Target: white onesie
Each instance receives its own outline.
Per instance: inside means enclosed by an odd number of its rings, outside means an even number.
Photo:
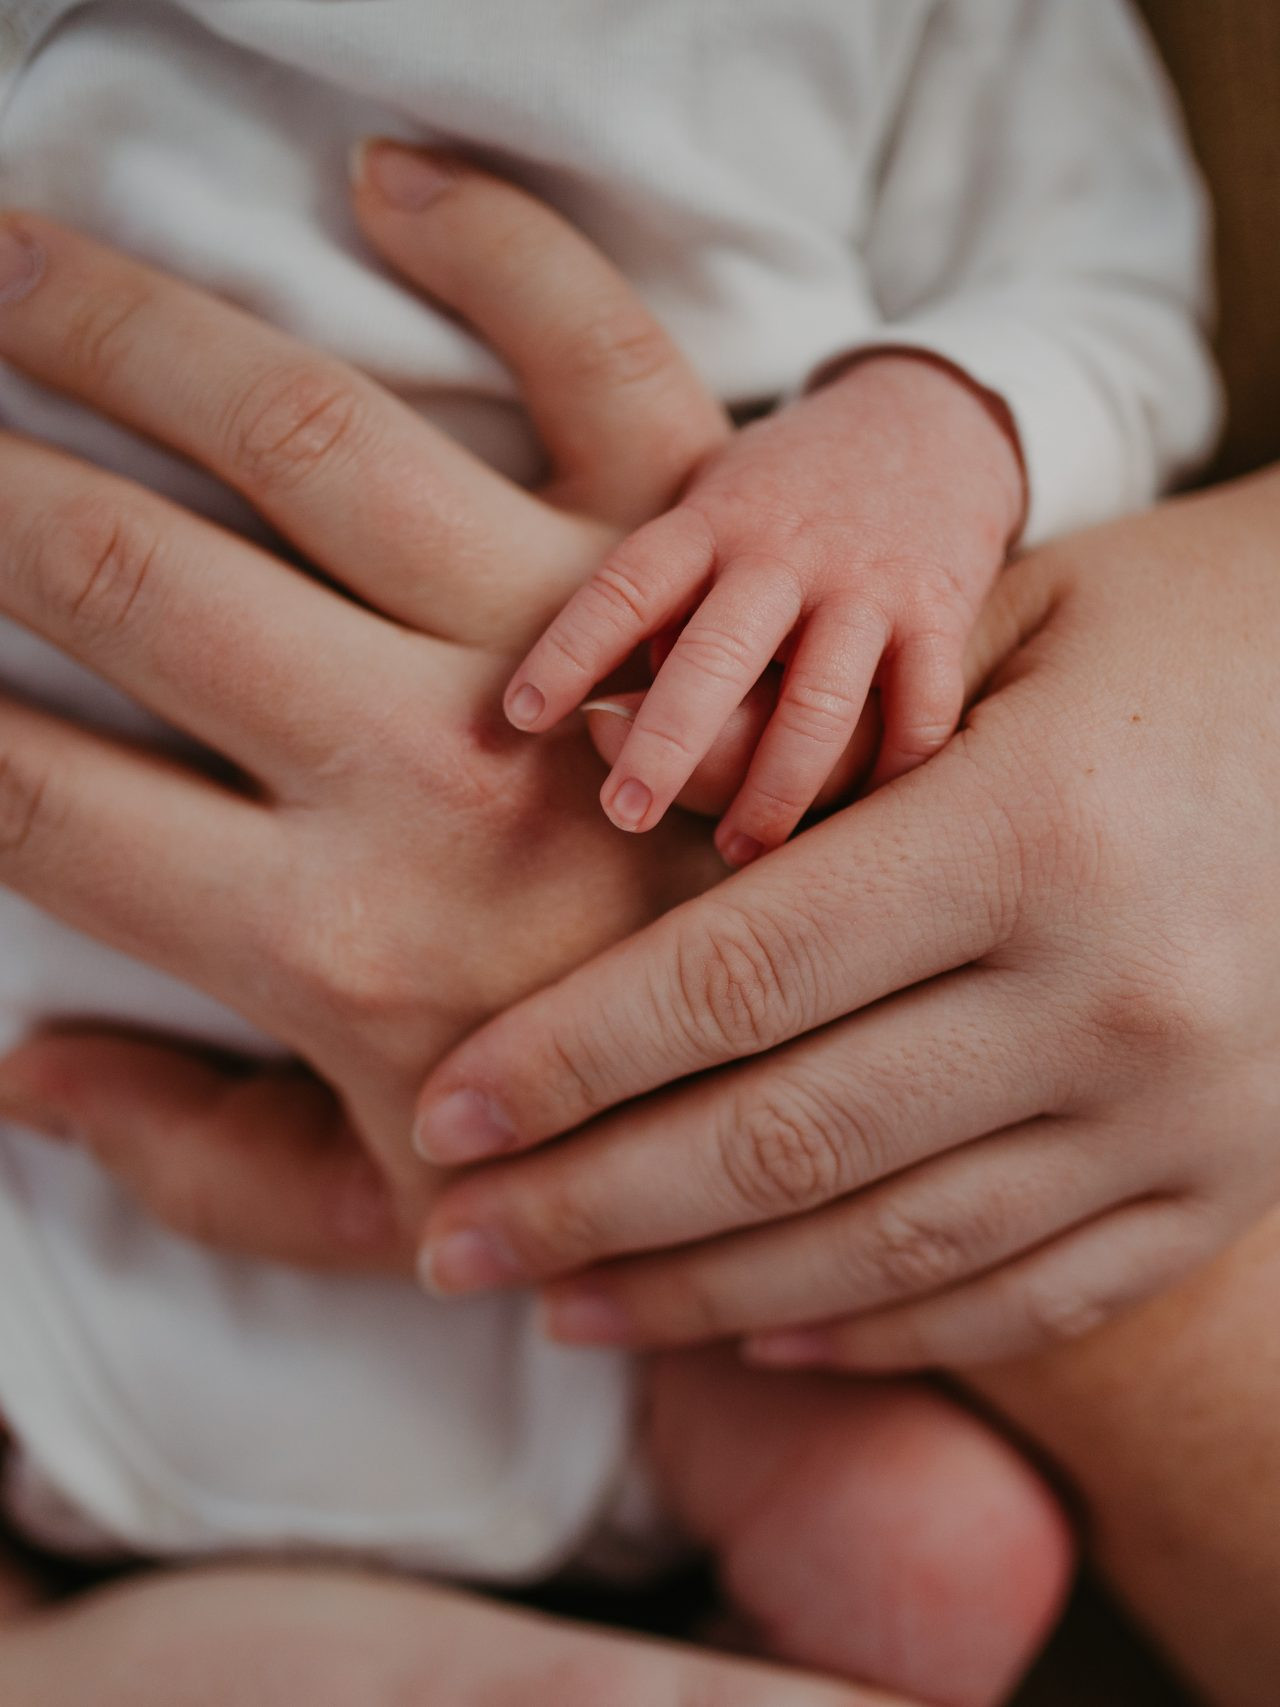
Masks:
[[[1031,473],[1033,539],[1140,505],[1207,450],[1216,421],[1217,391],[1200,330],[1207,297],[1203,202],[1160,71],[1121,0],[95,0],[0,0],[0,199],[42,209],[228,297],[361,366],[517,477],[533,469],[533,449],[507,373],[465,333],[392,279],[363,248],[348,211],[344,164],[354,140],[373,132],[463,147],[512,174],[565,211],[621,265],[720,397],[734,405],[779,397],[836,352],[878,342],[939,350],[1008,401]],[[0,1129],[0,1412],[20,1443],[10,1508],[40,1536],[66,1544],[91,1537],[155,1556],[288,1547],[354,1551],[473,1578],[535,1577],[572,1555],[607,1505],[627,1457],[629,1399],[625,1362],[542,1344],[523,1301],[435,1304],[404,1283],[317,1278],[191,1248],[154,1226],[81,1154]],[[0,1048],[40,1015],[110,1016],[251,1050],[270,1047],[228,1012],[0,895]],[[0,370],[0,418],[248,531],[254,520],[215,482],[70,403]],[[0,682],[101,726],[156,734],[151,718],[40,642],[1,625]]]

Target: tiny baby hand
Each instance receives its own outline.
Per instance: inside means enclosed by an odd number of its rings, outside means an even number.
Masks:
[[[637,714],[601,792],[604,809],[619,828],[641,832],[657,824],[780,649],[787,660],[782,685],[743,782],[718,828],[717,845],[731,864],[742,864],[787,839],[846,749],[873,684],[880,690],[883,731],[873,782],[887,781],[925,759],[954,732],[963,703],[962,654],[968,632],[1020,526],[1026,491],[1016,440],[999,404],[956,371],[931,357],[885,351],[865,358],[821,389],[738,434],[699,472],[678,506],[626,539],[551,624],[514,676],[505,695],[506,714],[517,727],[539,733],[557,723],[646,640],[683,623]]]

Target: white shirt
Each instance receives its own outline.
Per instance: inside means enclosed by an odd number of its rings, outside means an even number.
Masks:
[[[366,369],[513,474],[530,472],[535,454],[508,375],[493,357],[389,275],[363,248],[348,211],[344,164],[353,141],[370,132],[459,145],[509,172],[565,211],[620,264],[720,397],[736,405],[784,395],[835,353],[876,343],[921,345],[956,361],[1010,404],[1028,461],[1033,539],[1140,505],[1207,450],[1217,418],[1217,390],[1200,329],[1207,305],[1205,208],[1160,71],[1119,0],[96,0],[0,0],[0,197],[38,207],[238,301]],[[566,1554],[600,1505],[625,1453],[628,1402],[621,1363],[543,1346],[519,1301],[442,1307],[392,1283],[313,1279],[188,1248],[152,1226],[80,1155],[0,1137],[0,1405],[43,1475],[101,1533],[155,1554],[286,1545],[357,1548],[472,1576],[536,1574]],[[0,1045],[40,1014],[101,1014],[253,1048],[268,1045],[215,1005],[0,896]],[[235,525],[255,526],[239,502],[201,473],[10,373],[0,373],[0,416]],[[29,636],[0,630],[0,675],[11,685],[100,725],[156,733],[144,713]]]

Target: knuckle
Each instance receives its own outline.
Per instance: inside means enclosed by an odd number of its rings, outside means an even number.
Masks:
[[[268,955],[288,996],[291,1011],[299,1007],[308,1018],[307,1030],[317,1029],[326,1037],[345,1039],[345,1050],[373,1048],[381,1062],[399,1065],[406,1050],[410,1063],[420,1066],[406,1040],[414,1031],[410,1015],[421,1017],[422,991],[407,968],[404,956],[370,925],[358,900],[344,912],[329,893],[324,907],[301,906],[291,911],[288,921],[277,925]]]
[[[78,374],[81,386],[88,392],[99,391],[110,384],[114,376],[129,363],[136,349],[140,324],[153,303],[154,292],[150,286],[137,282],[123,284],[117,281],[108,290],[92,293],[80,303],[69,317],[63,336],[63,353],[68,370]]]
[[[614,1241],[611,1234],[617,1218],[597,1202],[591,1181],[580,1182],[571,1172],[548,1189],[529,1192],[522,1206],[523,1213],[510,1228],[512,1238],[522,1258],[535,1275],[554,1273],[587,1263],[612,1251]]]
[[[39,537],[27,571],[33,596],[56,629],[69,632],[87,643],[102,642],[136,621],[158,556],[158,541],[153,527],[116,495],[94,495],[72,499],[60,507],[47,531]]]
[[[620,550],[606,560],[597,572],[590,585],[592,618],[604,618],[613,627],[628,633],[646,628],[651,620],[652,588],[647,566],[632,554]]]
[[[802,739],[827,745],[834,740],[846,738],[861,712],[861,704],[828,682],[800,677],[788,683],[775,715],[783,732]]]
[[[837,1114],[810,1096],[794,1092],[783,1097],[751,1098],[721,1135],[722,1167],[737,1197],[753,1210],[774,1214],[779,1207],[796,1211],[827,1202],[841,1192],[847,1176],[847,1154],[843,1124]]]
[[[890,1198],[875,1211],[864,1257],[872,1263],[877,1276],[894,1296],[913,1296],[938,1290],[964,1272],[967,1261],[967,1241],[956,1229],[912,1213]]]
[[[47,770],[16,744],[9,752],[0,752],[0,857],[11,864],[30,851],[50,816],[50,783]]]
[[[678,655],[681,665],[701,676],[719,682],[737,682],[746,675],[755,675],[758,661],[762,669],[765,660],[758,660],[752,644],[740,634],[704,623],[696,623],[689,626],[680,637],[673,658]]]
[[[751,916],[726,908],[699,932],[685,932],[677,941],[674,971],[675,1000],[661,1005],[699,1051],[705,1048],[729,1058],[754,1053],[804,1026],[800,997],[804,981],[798,973],[795,938],[758,911]]]
[[[1072,1343],[1102,1328],[1115,1311],[1104,1299],[1090,1295],[1080,1289],[1049,1282],[1028,1281],[1024,1303],[1028,1321],[1037,1340],[1050,1345]]]
[[[249,486],[258,491],[289,491],[321,472],[331,470],[360,443],[366,432],[364,408],[355,388],[345,376],[328,370],[321,364],[301,362],[279,368],[261,377],[233,407],[224,435],[228,461]]]
[[[588,383],[612,390],[643,387],[663,377],[673,366],[673,354],[669,339],[658,324],[642,307],[612,307],[577,326],[565,355],[566,379]]]

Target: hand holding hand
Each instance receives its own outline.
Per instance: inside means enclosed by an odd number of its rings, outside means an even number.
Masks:
[[[508,717],[519,728],[542,732],[554,726],[645,640],[683,624],[637,712],[602,790],[604,809],[619,828],[643,832],[658,823],[779,651],[787,655],[781,688],[743,782],[719,828],[716,845],[731,864],[740,865],[786,840],[845,754],[871,689],[878,681],[884,732],[874,780],[889,781],[936,751],[956,727],[963,700],[963,653],[968,634],[1020,524],[1026,498],[1016,442],[996,403],[941,363],[917,355],[874,354],[816,392],[736,434],[696,475],[679,505],[619,545],[555,620],[511,680],[505,699]]]

